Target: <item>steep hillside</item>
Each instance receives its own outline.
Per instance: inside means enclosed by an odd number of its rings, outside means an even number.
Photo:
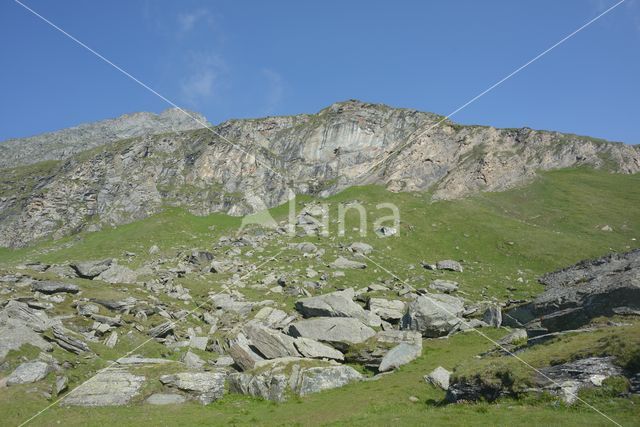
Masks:
[[[638,147],[553,132],[457,125],[442,119],[438,115],[353,101],[335,104],[313,115],[229,121],[214,128],[131,138],[83,152],[66,159],[3,171],[0,186],[0,246],[18,247],[48,236],[60,237],[82,230],[126,223],[157,213],[168,206],[180,206],[199,216],[217,212],[240,215],[279,205],[288,199],[290,189],[298,194],[327,196],[354,185],[371,184],[383,185],[393,191],[430,191],[433,199],[454,199],[485,191],[501,191],[530,182],[539,171],[586,165],[614,172],[630,174],[640,170],[640,151]]]

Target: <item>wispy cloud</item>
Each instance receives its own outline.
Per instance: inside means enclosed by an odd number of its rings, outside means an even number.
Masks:
[[[285,88],[284,78],[277,72],[271,69],[263,69],[262,73],[267,82],[266,87],[266,103],[265,114],[272,114],[281,102],[284,96]]]
[[[198,9],[193,11],[185,12],[178,14],[177,19],[178,25],[178,29],[181,34],[187,33],[191,31],[199,24],[203,24],[209,27],[213,27],[215,23],[213,15],[209,10],[205,9]]]
[[[181,91],[181,95],[184,101],[192,106],[196,106],[212,99],[219,95],[219,91],[224,85],[224,80],[227,73],[227,66],[225,62],[219,55],[211,53],[191,53],[188,63],[188,73],[181,81],[180,85]]]

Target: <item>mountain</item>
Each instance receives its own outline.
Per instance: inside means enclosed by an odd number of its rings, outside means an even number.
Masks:
[[[46,133],[28,138],[10,139],[0,144],[0,169],[32,164],[48,160],[61,160],[83,151],[119,140],[136,137],[148,134],[156,134],[175,131],[183,131],[202,127],[207,123],[205,117],[197,113],[187,111],[188,115],[174,107],[156,115],[152,113],[142,112],[126,114],[116,118],[78,126],[54,132]]]
[[[141,113],[22,140],[11,140],[0,145],[5,159],[0,184],[0,247],[20,247],[47,237],[57,238],[83,230],[96,230],[106,225],[118,225],[147,217],[169,206],[180,206],[197,215],[219,212],[241,215],[285,203],[291,190],[298,194],[329,196],[351,186],[369,184],[382,185],[392,191],[430,191],[434,200],[462,198],[483,191],[503,191],[532,181],[539,171],[585,166],[627,174],[640,172],[640,147],[557,132],[458,125],[435,114],[351,100],[334,104],[316,114],[229,121],[210,128],[189,129],[200,125],[174,109],[157,116]],[[172,126],[177,132],[168,132]]]

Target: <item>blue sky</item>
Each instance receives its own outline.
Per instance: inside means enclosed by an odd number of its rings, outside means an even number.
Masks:
[[[176,103],[202,113],[214,124],[232,118],[315,112],[335,102],[352,98],[447,114],[461,105],[616,2],[607,0],[547,0],[355,1],[147,1],[123,0],[107,2],[20,0]],[[558,130],[640,144],[640,0],[628,1],[452,118],[457,122]],[[0,140],[30,135],[137,111],[163,111],[168,105],[10,0],[0,1]]]

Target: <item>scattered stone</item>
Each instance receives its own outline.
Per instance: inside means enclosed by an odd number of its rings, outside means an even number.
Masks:
[[[190,351],[189,351],[182,356],[181,361],[190,369],[199,370],[203,368],[205,364],[205,361],[201,359],[198,355]]]
[[[375,231],[378,236],[383,238],[393,236],[397,234],[397,229],[393,227],[390,227],[382,226]]]
[[[118,339],[118,333],[114,331],[109,335],[109,336],[104,342],[105,346],[109,348],[113,348],[117,345]]]

